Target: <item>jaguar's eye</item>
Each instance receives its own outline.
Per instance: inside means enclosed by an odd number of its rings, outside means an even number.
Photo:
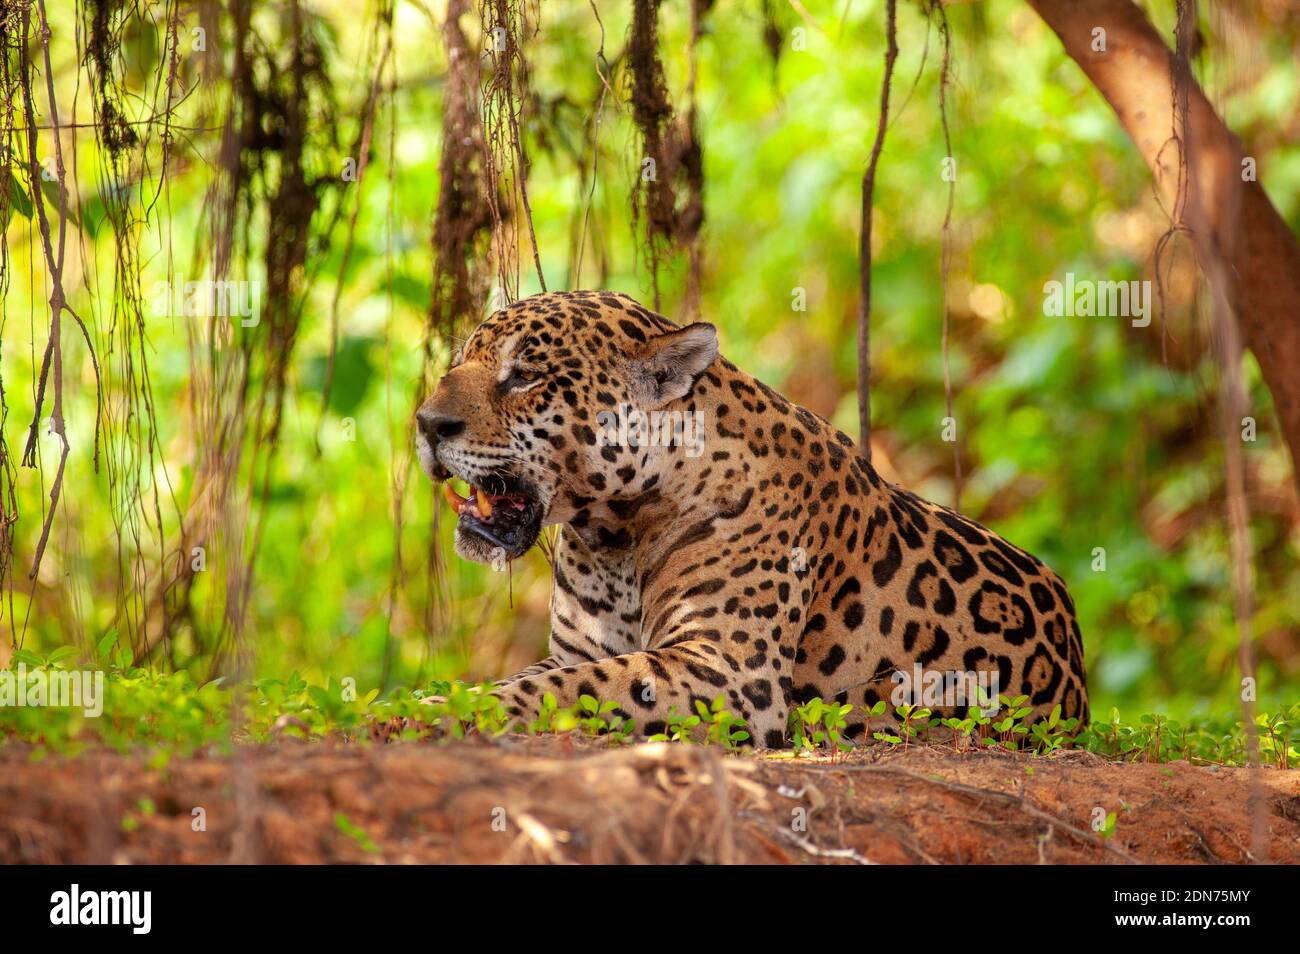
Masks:
[[[502,391],[524,391],[541,381],[542,373],[541,369],[527,367],[515,366],[510,371],[506,378],[501,382]]]

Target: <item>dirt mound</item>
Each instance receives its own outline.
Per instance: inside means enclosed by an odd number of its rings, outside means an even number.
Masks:
[[[939,748],[858,751],[838,761],[723,754],[707,747],[655,744],[609,749],[572,738],[358,746],[287,742],[150,765],[141,757],[104,752],[32,761],[30,750],[12,745],[0,752],[0,863],[432,862],[1069,863],[1241,863],[1256,860],[1300,864],[1300,772],[1260,771],[1257,816],[1251,814],[1252,785],[1249,770],[1187,765],[1114,764],[1083,752],[1042,758],[991,751],[961,755]],[[1114,812],[1117,821],[1108,839],[1092,832],[1093,819]]]

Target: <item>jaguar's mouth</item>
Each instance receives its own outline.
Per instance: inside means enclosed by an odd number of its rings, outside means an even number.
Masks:
[[[458,516],[457,531],[457,548],[461,555],[480,562],[493,562],[499,558],[510,560],[520,556],[532,546],[540,533],[544,510],[543,504],[534,490],[524,482],[508,477],[493,476],[471,483],[465,496],[459,493],[448,479],[443,485],[443,495]]]

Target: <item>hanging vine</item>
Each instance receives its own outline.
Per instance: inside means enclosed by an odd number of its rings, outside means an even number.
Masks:
[[[942,231],[941,271],[943,376],[945,400],[945,415],[948,421],[953,422],[953,396],[950,361],[950,333],[951,317],[948,296],[952,254],[952,239],[951,222],[955,199],[956,172],[954,164],[948,168],[948,192]],[[939,82],[939,109],[945,149],[945,162],[954,163],[948,115],[948,96],[951,62],[951,32],[943,0],[932,0],[928,9],[929,14],[937,17],[942,45],[942,54]],[[953,509],[960,509],[963,484],[960,447],[960,435],[962,431],[959,427],[952,442],[953,468]]]
[[[137,194],[145,178],[155,116],[163,113],[161,149],[163,178],[170,144],[170,119],[177,63],[176,41],[177,7],[166,19],[164,50],[172,55],[159,57],[156,89],[169,77],[161,110],[155,100],[149,119],[137,121],[127,115],[127,105],[136,95],[126,86],[123,40],[129,29],[149,29],[134,6],[119,0],[96,0],[86,5],[83,31],[87,39],[83,63],[91,79],[94,135],[99,146],[99,196],[113,239],[113,287],[105,337],[107,390],[121,399],[111,402],[104,412],[107,474],[117,541],[119,625],[133,638],[145,623],[148,606],[145,596],[152,561],[167,551],[162,503],[166,497],[177,515],[180,511],[171,486],[158,432],[158,417],[150,376],[150,351],[145,326],[145,298],[141,286],[140,249],[147,213]]]
[[[483,310],[490,278],[486,255],[493,236],[494,204],[487,189],[489,156],[478,112],[479,66],[460,20],[470,9],[469,0],[450,0],[441,28],[448,67],[443,90],[438,199],[433,216],[431,244],[433,258],[430,307],[424,329],[422,367],[413,402],[416,407],[433,391],[438,363],[434,345],[441,345],[443,352]],[[433,503],[424,555],[424,631],[429,634],[443,631],[450,600],[445,588],[440,526],[443,513],[432,485],[426,490]],[[402,502],[412,463],[412,442],[408,442],[394,509],[396,515],[394,584],[403,577]]]
[[[1244,352],[1240,330],[1230,302],[1228,269],[1238,237],[1232,226],[1199,259],[1212,299],[1205,309],[1212,321],[1220,376],[1219,411],[1224,450],[1225,504],[1241,685],[1239,693],[1248,762],[1252,770],[1248,808],[1252,817],[1253,850],[1257,859],[1267,859],[1266,797],[1259,780],[1260,756],[1259,732],[1255,720],[1255,686],[1257,679],[1254,645],[1255,590],[1254,554],[1250,536],[1250,512],[1240,429],[1250,408],[1242,371]],[[1177,145],[1179,159],[1174,225],[1193,233],[1211,233],[1210,212],[1205,206],[1206,186],[1191,179],[1196,144],[1190,116],[1190,98],[1194,82],[1191,61],[1201,44],[1195,0],[1176,0],[1175,52],[1171,62],[1173,112],[1171,138]],[[1230,210],[1219,209],[1226,223],[1236,222],[1242,188],[1238,179],[1217,199]]]
[[[430,310],[424,337],[425,362],[421,393],[426,396],[432,385],[433,341],[449,342],[483,307],[488,276],[480,266],[494,220],[494,190],[485,190],[486,166],[492,160],[485,146],[484,133],[476,107],[479,76],[478,63],[459,20],[469,9],[469,0],[450,0],[442,31],[448,62],[442,107],[441,153],[439,159],[439,194],[434,212],[431,241],[433,257]]]
[[[608,268],[608,255],[603,243],[592,228],[592,217],[595,205],[602,147],[601,136],[607,104],[613,91],[611,83],[612,65],[605,53],[606,29],[595,0],[588,0],[599,31],[599,44],[594,59],[595,72],[598,79],[598,89],[585,130],[584,151],[590,153],[590,168],[580,158],[577,164],[579,178],[576,208],[581,209],[580,215],[575,215],[571,235],[569,288],[583,288],[582,274],[588,240],[593,239],[600,277],[597,287],[604,287]],[[618,100],[616,95],[612,100],[617,104]]]
[[[538,283],[543,292],[547,288],[542,268],[528,191],[529,165],[522,132],[525,109],[530,102],[529,72],[522,45],[525,38],[536,35],[540,18],[540,4],[531,11],[523,0],[482,0],[480,8],[484,39],[492,69],[482,93],[481,115],[487,149],[484,154],[486,187],[493,223],[493,241],[501,290],[508,300],[514,300],[519,294],[518,236],[509,236],[507,226],[512,217],[500,199],[499,190],[504,187],[514,207],[522,212],[522,223],[528,234]]]
[[[3,101],[0,111],[0,359],[3,358],[4,327],[8,319],[11,276],[7,228],[15,212],[30,211],[31,201],[19,176],[25,169],[14,159],[19,153],[18,105],[23,99],[22,89],[28,75],[24,59],[19,4],[4,0],[0,4],[0,91]],[[18,635],[14,618],[13,569],[15,537],[19,514],[17,466],[7,436],[9,407],[3,372],[3,364],[0,360],[0,591],[0,622],[8,619],[11,645],[17,645]]]
[[[857,391],[860,428],[859,451],[870,462],[872,455],[870,440],[871,436],[870,385],[871,361],[870,319],[871,315],[871,239],[875,176],[889,121],[889,104],[893,70],[898,53],[896,34],[896,0],[886,0],[886,47],[880,106],[875,137],[862,182],[861,223],[859,242],[859,301],[857,331],[858,370]]]
[[[693,105],[685,118],[677,117],[670,99],[659,49],[659,0],[633,0],[633,14],[627,50],[627,63],[631,79],[630,99],[632,116],[639,135],[640,154],[632,196],[633,229],[643,226],[655,309],[662,308],[659,272],[664,256],[675,248],[693,248],[703,221],[703,158]],[[691,51],[700,37],[702,19],[712,4],[707,0],[692,0]],[[693,90],[695,73],[692,67],[691,84]]]
[[[180,546],[166,558],[154,605],[185,604],[195,575],[191,554],[198,548],[211,548],[226,577],[224,608],[216,625],[212,670],[248,662],[242,639],[255,564],[272,483],[289,372],[311,277],[305,262],[326,255],[331,238],[327,230],[312,228],[326,192],[339,189],[338,109],[314,17],[295,0],[287,1],[277,34],[265,37],[253,23],[251,0],[232,0],[227,13],[231,37],[230,86],[213,178],[205,196],[206,242],[197,245],[193,273],[207,272],[214,283],[238,279],[261,291],[256,315],[249,319],[215,313],[189,323],[193,408],[200,442],[191,502],[182,525]],[[142,659],[158,645],[168,625],[165,614],[161,624],[151,620],[135,658]],[[262,263],[254,270],[254,255],[260,252]]]
[[[37,0],[35,9],[40,13],[39,44],[53,146],[58,239],[54,238],[44,191],[39,185],[44,167],[39,159],[37,114],[34,102],[31,21],[32,5],[21,7],[20,88],[26,126],[28,181],[39,227],[41,244],[50,284],[50,322],[46,346],[40,364],[34,410],[23,455],[23,465],[33,468],[38,467],[38,437],[48,389],[52,389],[49,429],[60,445],[59,456],[49,493],[49,503],[27,577],[36,579],[62,499],[63,481],[70,449],[64,412],[64,358],[61,333],[63,315],[68,314],[82,334],[95,372],[97,405],[93,454],[96,469],[99,463],[100,396],[102,389],[99,368],[88,327],[69,302],[63,280],[69,215],[66,166],[61,135],[62,129],[55,89],[49,46],[51,33],[44,0]]]

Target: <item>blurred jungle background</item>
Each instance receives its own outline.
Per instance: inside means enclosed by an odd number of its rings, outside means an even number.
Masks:
[[[496,306],[547,287],[621,289],[675,319],[716,322],[726,356],[856,437],[861,186],[877,125],[885,60],[886,0],[477,0],[3,0],[2,320],[4,578],[0,664],[70,646],[87,659],[106,646],[142,666],[211,678],[353,678],[365,690],[507,674],[545,656],[550,578],[538,550],[500,573],[456,560],[434,491],[413,462],[411,417],[464,335]],[[1114,113],[1032,7],[1021,0],[937,4],[897,3],[897,58],[872,216],[872,458],[886,476],[986,523],[1045,559],[1071,583],[1084,632],[1095,711],[1236,711],[1240,684],[1219,373],[1197,261]],[[1188,56],[1195,77],[1257,165],[1261,184],[1293,233],[1300,229],[1300,5],[1284,0],[1200,3]],[[1255,358],[1242,364],[1253,431],[1240,442],[1254,574],[1251,631],[1262,705],[1300,698],[1300,511],[1291,459]],[[1044,315],[1044,283],[1054,280],[1155,280],[1158,260],[1164,301],[1150,323]],[[1172,48],[1180,2],[1140,3]],[[237,307],[215,315],[202,306],[205,280],[225,281]]]

